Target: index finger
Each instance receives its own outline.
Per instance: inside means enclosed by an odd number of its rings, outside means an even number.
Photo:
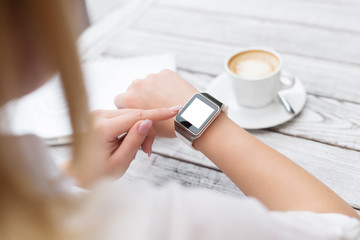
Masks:
[[[123,115],[131,113],[139,115],[139,120],[146,120],[141,116],[144,115],[152,115],[152,113],[148,113],[148,111],[159,110],[166,114],[167,113],[169,108],[161,108],[146,110],[138,109],[134,109],[129,108],[125,109],[107,110],[101,110],[93,111],[105,118],[112,118],[119,117]],[[179,107],[176,109],[180,109],[182,107],[180,106],[175,106],[171,108]],[[177,111],[175,108],[174,111]]]
[[[148,119],[154,121],[159,121],[166,120],[175,116],[181,108],[181,106],[175,106],[170,108],[163,108],[153,109],[147,110],[135,109],[119,116],[107,120],[107,127],[112,136],[109,137],[114,138],[127,131],[137,122],[139,121]]]

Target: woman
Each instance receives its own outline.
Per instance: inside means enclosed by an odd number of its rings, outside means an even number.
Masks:
[[[194,141],[194,146],[216,164],[246,194],[252,198],[238,199],[202,190],[185,190],[175,185],[159,188],[148,186],[131,186],[124,184],[108,185],[102,184],[90,192],[75,194],[71,191],[73,185],[92,188],[97,181],[106,177],[119,177],[124,173],[140,147],[150,155],[154,134],[165,137],[174,137],[173,118],[181,107],[197,90],[174,73],[166,70],[133,83],[127,92],[116,97],[116,105],[122,110],[110,111],[97,111],[89,115],[87,108],[87,102],[74,42],[73,31],[66,16],[68,7],[62,0],[47,1],[35,0],[20,1],[4,0],[0,3],[0,102],[1,106],[38,88],[57,70],[62,76],[62,84],[68,104],[74,135],[74,157],[62,166],[66,176],[53,165],[42,143],[37,137],[29,135],[18,137],[3,133],[0,137],[0,238],[5,239],[309,239],[360,239],[360,218],[352,208],[338,196],[315,178],[288,159],[250,135],[222,113],[198,140]],[[1,117],[3,128],[6,124],[6,113],[3,109]],[[216,140],[226,138],[226,145]],[[127,136],[118,138],[125,131]],[[168,79],[172,80],[169,86]]]

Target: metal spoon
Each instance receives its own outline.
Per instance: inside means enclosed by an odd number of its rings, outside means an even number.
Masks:
[[[291,114],[295,114],[295,112],[288,101],[287,102],[286,98],[279,93],[277,94],[282,104],[288,113],[289,112]]]

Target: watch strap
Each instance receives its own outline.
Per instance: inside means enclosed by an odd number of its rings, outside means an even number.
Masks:
[[[193,142],[194,140],[194,138],[192,134],[187,131],[189,130],[184,129],[181,125],[177,124],[175,124],[175,132],[179,134],[189,142]]]
[[[215,104],[219,106],[222,112],[224,112],[227,116],[228,110],[228,109],[227,105],[221,102],[220,101],[209,94],[204,92],[200,93]]]
[[[221,108],[223,104],[223,103],[218,100],[209,94],[204,92],[201,92],[203,93],[199,93],[204,96],[208,99],[212,101],[212,102],[220,107],[221,110]]]
[[[192,149],[197,151],[198,150],[194,148],[192,144],[194,142],[190,140],[183,135],[184,133],[184,131],[180,130],[176,130],[175,130],[176,137],[188,146],[192,148]],[[175,124],[175,129],[177,129],[177,127]],[[180,133],[179,131],[180,131],[182,132]]]

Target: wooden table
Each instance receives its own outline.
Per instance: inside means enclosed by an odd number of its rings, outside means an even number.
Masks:
[[[148,54],[169,52],[175,55],[179,74],[201,90],[205,89],[214,78],[223,72],[223,62],[226,55],[241,47],[256,46],[266,46],[277,50],[284,58],[285,68],[293,73],[303,81],[308,93],[306,106],[300,115],[288,123],[272,128],[250,132],[309,171],[337,193],[356,209],[360,211],[360,34],[360,3],[356,0],[315,0],[311,1],[297,0],[254,0],[250,1],[234,0],[166,0],[150,1],[143,0],[145,4],[139,14],[129,23],[111,36],[101,56],[124,57]],[[125,177],[131,180],[140,179],[159,185],[174,181],[186,186],[206,188],[230,194],[242,195],[241,191],[203,155],[190,149],[176,139],[157,139],[150,159],[143,154],[139,153]],[[65,147],[53,147],[52,151],[57,158],[66,158],[70,150]]]

